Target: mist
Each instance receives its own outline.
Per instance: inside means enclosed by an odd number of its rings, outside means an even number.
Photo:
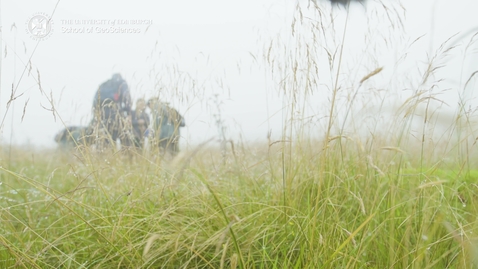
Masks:
[[[347,89],[338,103],[337,121],[347,122],[345,108],[356,91],[356,107],[352,112],[356,125],[349,128],[355,132],[372,115],[379,115],[384,127],[400,111],[401,104],[419,88],[431,90],[442,101],[434,103],[435,120],[445,131],[449,121],[454,121],[454,114],[460,106],[473,111],[476,106],[473,72],[476,68],[476,48],[473,37],[475,11],[478,7],[477,1],[392,1],[388,2],[372,1],[362,4],[352,4],[348,13],[344,7],[331,6],[327,1],[252,1],[230,2],[209,0],[205,1],[137,1],[133,2],[97,1],[14,1],[1,3],[1,78],[0,107],[2,144],[54,147],[53,136],[67,125],[87,125],[91,118],[92,99],[98,86],[114,73],[121,73],[128,83],[133,99],[158,96],[178,109],[186,120],[181,143],[187,147],[218,136],[218,128],[225,125],[228,138],[256,142],[280,138],[295,109],[302,113],[299,119],[306,136],[319,137],[324,134],[329,117],[330,88],[335,85],[334,72],[340,72],[340,86]],[[28,29],[28,22],[36,13],[51,16],[51,31],[45,38],[35,38]],[[290,73],[298,59],[304,59],[304,68],[310,65],[310,52],[316,52],[316,82],[308,85],[311,72],[298,72],[299,76],[292,78]],[[330,68],[325,51],[319,48],[338,48],[342,41],[345,45],[343,52],[344,66]],[[367,93],[358,91],[359,81],[378,68],[384,71],[366,81]],[[434,61],[440,68],[434,77],[422,80],[429,63]],[[319,43],[313,33],[319,18],[323,19],[324,38]],[[314,2],[324,12],[321,18],[313,7]],[[299,101],[295,107],[289,102],[291,98]],[[311,49],[305,44],[316,44],[316,49]]]

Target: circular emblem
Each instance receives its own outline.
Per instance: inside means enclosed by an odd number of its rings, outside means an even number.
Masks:
[[[48,15],[41,13],[37,13],[39,14],[34,14],[27,22],[27,29],[28,33],[30,33],[32,38],[36,40],[42,40],[48,37],[52,32],[52,25],[53,23],[51,19]]]

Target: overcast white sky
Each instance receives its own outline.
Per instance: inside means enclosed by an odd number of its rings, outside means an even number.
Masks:
[[[213,94],[218,93],[222,103],[222,116],[228,128],[228,134],[236,139],[240,133],[248,141],[265,140],[269,129],[278,138],[282,127],[282,100],[279,93],[279,81],[272,79],[266,70],[267,66],[263,58],[271,40],[283,40],[285,48],[289,40],[295,40],[290,34],[296,1],[255,0],[234,1],[214,0],[152,1],[95,1],[51,0],[31,1],[19,0],[0,2],[1,40],[1,74],[0,119],[4,119],[1,130],[1,143],[29,143],[40,146],[54,146],[53,136],[65,125],[86,125],[90,119],[91,102],[97,87],[114,73],[120,72],[129,84],[134,99],[159,95],[179,109],[186,119],[187,126],[183,132],[185,144],[195,144],[217,134],[214,118]],[[476,16],[478,1],[472,0],[443,1],[423,0],[384,1],[387,7],[392,7],[399,11],[404,28],[393,29],[385,11],[378,1],[369,1],[366,6],[353,5],[346,40],[352,56],[364,49],[364,43],[374,47],[374,40],[385,49],[376,49],[375,61],[368,61],[363,75],[357,74],[358,80],[376,67],[383,66],[392,76],[395,64],[407,48],[408,62],[400,64],[411,70],[431,57],[429,52],[438,49],[441,43],[455,34],[464,33],[478,26]],[[477,69],[478,58],[471,53],[464,61],[463,54],[465,47],[461,45],[448,60],[442,75],[448,80],[446,86],[459,88],[460,81]],[[53,32],[42,41],[34,40],[27,29],[27,23],[37,12],[52,16]],[[337,24],[336,35],[340,37],[346,12],[343,8],[331,8],[327,1],[317,1],[325,13],[331,13]],[[98,33],[99,28],[109,29],[101,20],[115,21],[115,28],[135,29],[138,33]],[[37,81],[37,69],[40,74],[43,91],[52,97],[61,119],[52,115],[48,98],[40,92]],[[315,95],[307,101],[311,107],[327,102]],[[7,110],[7,103],[12,93],[12,84],[18,97]],[[149,25],[132,25],[131,20],[151,21]],[[455,93],[446,98],[452,102],[450,110],[455,110]],[[70,28],[85,32],[75,33],[64,32]],[[83,24],[84,20],[98,20],[88,25]],[[278,48],[276,61],[283,61]],[[412,46],[412,41],[423,35],[425,36]],[[468,96],[472,101],[474,96],[472,91]],[[86,32],[91,26],[93,33]],[[301,7],[308,6],[304,0]],[[475,44],[470,51],[478,49]],[[129,21],[121,26],[120,21]],[[321,110],[312,111],[319,114]]]

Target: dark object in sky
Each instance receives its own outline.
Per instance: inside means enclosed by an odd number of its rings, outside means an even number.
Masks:
[[[340,5],[339,4],[344,6],[347,5],[348,2],[363,2],[366,0],[330,0],[331,3],[334,4]]]

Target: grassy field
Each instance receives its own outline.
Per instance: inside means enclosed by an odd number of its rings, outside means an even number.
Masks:
[[[5,150],[0,171],[0,268],[472,268],[478,266],[476,245],[478,200],[477,170],[464,169],[459,162],[440,163],[427,167],[415,165],[420,160],[405,149],[381,147],[366,151],[356,139],[333,139],[325,151],[321,141],[279,142],[268,145],[242,145],[228,151],[225,157],[214,146],[199,148],[171,161],[139,156],[129,159],[121,152],[96,154],[85,149],[72,152],[30,152],[17,149],[12,152],[9,164]]]

